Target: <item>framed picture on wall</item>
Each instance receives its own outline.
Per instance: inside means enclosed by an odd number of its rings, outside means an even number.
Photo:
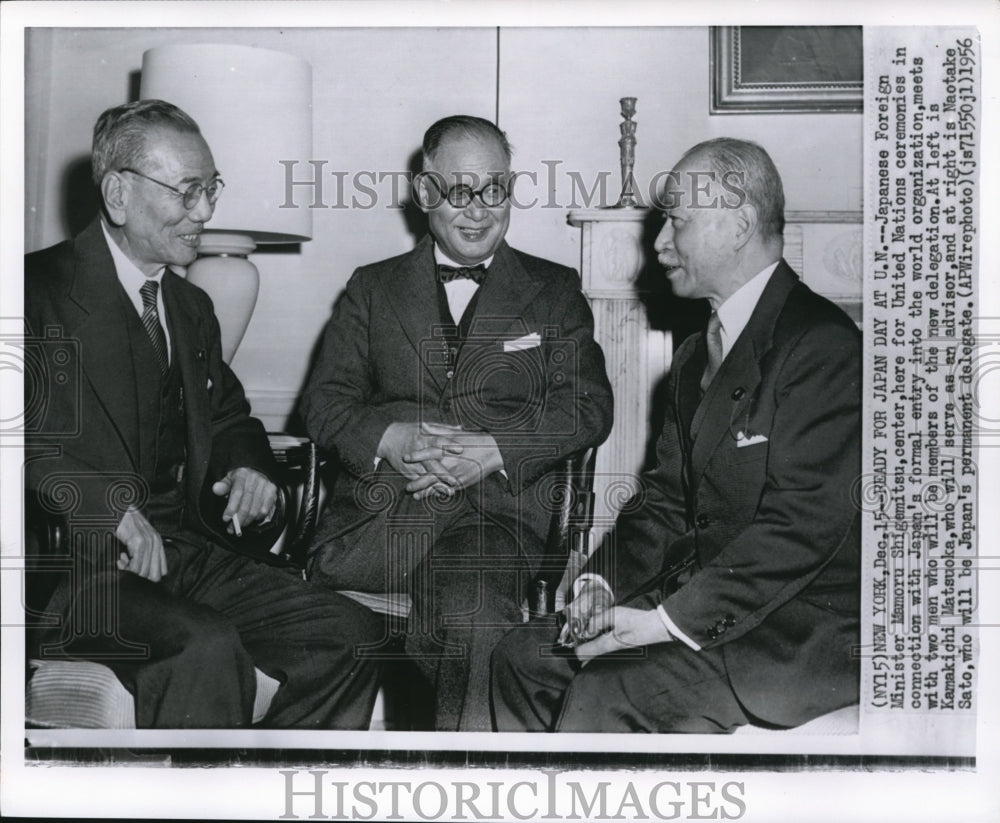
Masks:
[[[723,26],[711,28],[710,60],[712,75],[711,114],[745,113],[861,112],[863,99],[863,69],[862,26]]]

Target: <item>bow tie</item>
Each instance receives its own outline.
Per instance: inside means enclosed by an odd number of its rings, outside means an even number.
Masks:
[[[487,273],[486,267],[482,264],[471,267],[454,267],[444,264],[438,264],[437,269],[437,275],[440,282],[447,283],[457,279],[469,279],[473,281],[477,284],[481,284],[485,278]]]

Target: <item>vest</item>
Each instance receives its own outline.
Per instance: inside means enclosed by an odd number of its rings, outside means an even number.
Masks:
[[[137,315],[130,307],[128,325],[136,384],[140,439],[139,471],[149,490],[146,516],[155,527],[171,530],[180,526],[185,502],[186,425],[183,392],[174,343],[177,338],[171,323],[171,364],[166,377],[161,376],[152,345]]]

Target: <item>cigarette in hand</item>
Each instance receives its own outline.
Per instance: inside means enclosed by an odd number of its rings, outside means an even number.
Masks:
[[[233,528],[235,536],[242,537],[242,531],[239,519],[238,514],[234,513],[231,521]]]

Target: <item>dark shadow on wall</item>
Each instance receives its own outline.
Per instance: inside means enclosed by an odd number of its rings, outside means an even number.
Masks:
[[[409,175],[409,183],[408,190],[402,201],[403,216],[407,229],[412,236],[415,244],[429,232],[429,226],[426,214],[421,210],[415,199],[413,183],[422,169],[422,150],[418,149],[410,155],[407,167]]]
[[[63,236],[74,237],[81,231],[98,215],[100,208],[99,192],[91,179],[91,164],[89,155],[82,155],[69,163],[63,175],[61,185],[61,217]]]
[[[642,242],[645,264],[635,282],[645,308],[650,326],[654,330],[671,332],[674,353],[687,337],[703,329],[710,313],[708,302],[702,299],[693,300],[675,297],[656,254],[654,243],[663,225],[662,212],[653,208],[643,222]],[[655,446],[664,422],[668,374],[664,374],[651,390],[648,437],[644,455],[643,470],[656,466]]]
[[[301,400],[313,372],[321,350],[323,337],[328,325],[324,324],[319,336],[314,342],[308,356],[308,364],[303,382],[298,389],[294,404],[286,419],[284,431],[289,434],[301,437],[310,437],[305,421],[302,415]],[[321,449],[322,462],[320,472],[321,479],[327,489],[332,489],[340,469],[340,464],[335,455]],[[333,307],[344,298],[345,293],[343,290],[334,300]]]
[[[686,337],[705,327],[710,311],[707,301],[702,299],[691,300],[674,296],[661,264],[657,260],[654,243],[663,225],[662,212],[652,209],[643,222],[642,244],[645,263],[636,280],[636,285],[646,309],[650,327],[655,330],[672,332],[674,351]]]
[[[428,233],[429,227],[426,215],[420,208],[415,199],[412,182],[422,169],[422,151],[418,148],[410,155],[407,166],[409,177],[405,187],[400,183],[398,194],[401,214],[408,232],[412,236],[414,245]],[[307,382],[317,360],[321,342],[321,338],[315,341],[309,355],[309,363],[304,384],[298,390],[296,404],[286,423],[286,430],[290,433],[306,437],[305,425],[299,412],[299,404]],[[342,297],[342,293],[335,297],[334,304]],[[345,198],[349,197],[345,184]],[[390,191],[387,187],[384,191]],[[373,258],[372,263],[377,262]]]
[[[70,162],[63,173],[61,185],[61,220],[63,236],[69,238],[74,237],[80,232],[99,214],[101,207],[100,192],[91,179],[92,174],[90,153],[80,156]],[[141,72],[137,70],[129,73],[127,81],[127,102],[138,101],[141,78]]]

